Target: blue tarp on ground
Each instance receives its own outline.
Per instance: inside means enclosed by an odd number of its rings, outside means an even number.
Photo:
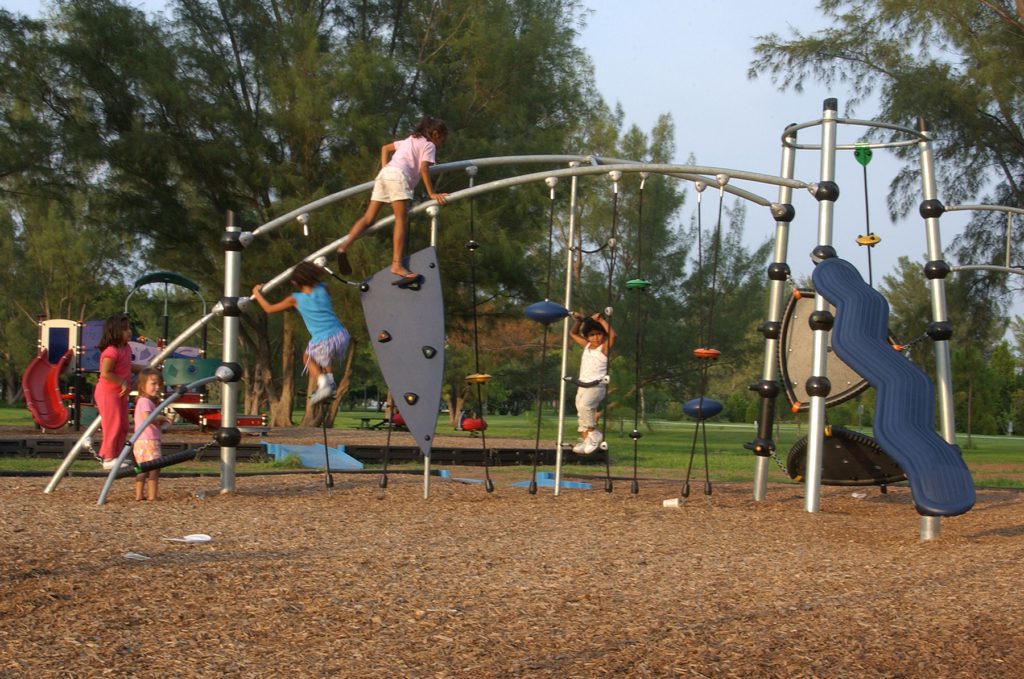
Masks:
[[[267,453],[276,461],[280,461],[291,455],[297,455],[304,467],[315,468],[325,468],[324,445],[302,445],[269,443],[264,440],[263,444],[267,449]],[[359,461],[344,452],[344,445],[336,447],[328,447],[328,457],[331,471],[360,470],[365,466]]]
[[[541,471],[536,474],[536,483],[538,487],[554,487],[555,483],[555,476],[554,472]],[[560,488],[565,489],[579,489],[588,490],[592,488],[592,483],[583,482],[560,480]],[[529,487],[530,483],[529,481],[512,482],[511,486],[524,487]]]

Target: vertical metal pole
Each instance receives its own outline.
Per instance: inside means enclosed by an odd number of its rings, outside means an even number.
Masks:
[[[949,269],[943,258],[939,220],[944,208],[936,197],[936,185],[934,171],[934,158],[931,146],[931,135],[926,122],[923,118],[918,118],[918,130],[923,138],[917,143],[921,157],[922,201],[919,212],[925,220],[927,248],[926,276],[929,284],[933,319],[928,329],[933,341],[936,360],[936,402],[942,436],[949,443],[955,445],[956,439],[954,406],[952,396],[952,375],[948,335],[942,332],[943,325],[948,326],[944,284],[944,277]],[[920,520],[920,540],[930,540],[938,537],[941,530],[941,517],[922,516]]]
[[[937,516],[921,516],[919,526],[919,536],[920,540],[931,540],[939,537],[941,530],[941,518]]]
[[[561,471],[563,460],[563,429],[565,418],[566,396],[567,384],[564,379],[567,374],[567,365],[569,349],[569,336],[571,321],[571,316],[563,320],[562,351],[560,373],[559,398],[557,426],[555,476],[554,485],[554,495],[558,496],[560,492]],[[570,198],[567,241],[566,246],[566,260],[564,304],[567,309],[571,310],[572,298],[572,284],[575,222],[577,206],[578,177],[572,175],[570,187]],[[576,168],[580,163],[573,161],[569,165]]]
[[[431,219],[430,236],[430,246],[436,248],[438,229],[438,217],[440,210],[440,206],[434,205],[427,208],[426,212]],[[423,495],[424,499],[428,499],[430,490],[430,481],[431,455],[427,452],[424,456],[423,485]]]
[[[936,198],[936,187],[934,171],[934,159],[931,146],[931,137],[927,124],[923,119],[918,119],[918,126],[923,138],[918,144],[921,160],[922,193],[924,200],[920,211],[925,220],[927,247],[928,262],[944,265],[939,220],[942,209]],[[949,344],[948,339],[933,338],[934,350],[936,359],[937,405],[942,436],[950,444],[956,443],[954,408],[952,394],[952,376]],[[928,279],[931,298],[932,326],[948,322],[944,283],[944,276],[937,275]],[[931,268],[946,270],[945,265]]]
[[[234,224],[234,213],[228,210],[226,217],[224,296],[222,302],[224,308],[222,362],[227,363],[238,363],[239,315],[238,302],[240,286],[241,248],[227,246],[228,243],[236,242],[241,229]],[[222,383],[221,414],[221,430],[236,428],[237,414],[238,381],[234,380]],[[235,492],[237,446],[221,446],[220,468],[221,493]]]
[[[163,325],[160,346],[165,346],[170,339],[169,334],[169,284],[165,282],[164,286]]]
[[[82,333],[83,332],[84,323],[76,323],[76,338],[74,346],[75,352],[73,374],[73,400],[72,404],[73,412],[73,421],[74,431],[79,431],[81,427],[83,400],[82,394],[85,381],[84,376],[84,372],[81,365],[81,359],[84,352]]]
[[[432,205],[427,208],[426,212],[431,219],[430,226],[429,242],[431,247],[436,247],[438,230],[438,215],[440,211],[440,207],[436,205]]]
[[[765,327],[765,344],[761,388],[770,392],[773,399],[777,397],[778,361],[778,350],[782,316],[785,302],[788,281],[783,276],[788,277],[789,269],[787,264],[789,232],[789,223],[794,216],[791,209],[792,187],[780,186],[778,194],[779,207],[782,211],[777,216],[773,261],[774,265],[769,271],[769,298],[767,323]],[[757,454],[755,458],[755,470],[753,496],[754,502],[764,502],[766,494],[769,455]],[[791,180],[794,176],[796,150],[793,146],[796,142],[796,131],[786,135],[782,150],[780,176]],[[771,437],[774,417],[774,408],[761,407],[761,421],[770,411],[772,422],[759,421],[758,439],[767,440]],[[762,393],[762,400],[767,395]]]
[[[820,508],[820,490],[824,439],[826,394],[810,395],[810,408],[806,472],[805,509],[809,512],[817,512]],[[837,124],[837,99],[825,99],[822,120],[822,134],[819,189],[825,182],[834,183]],[[833,239],[833,221],[834,199],[824,199],[818,194],[818,247],[831,247]],[[812,377],[827,377],[827,366],[828,330],[814,329],[812,336]],[[822,295],[815,295],[815,312],[828,312],[829,305]]]

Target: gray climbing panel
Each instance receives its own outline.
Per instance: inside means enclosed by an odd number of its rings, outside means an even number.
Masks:
[[[435,248],[429,247],[413,254],[403,262],[406,267],[420,276],[413,282],[392,285],[398,278],[385,267],[364,282],[369,286],[360,295],[369,334],[381,371],[398,409],[424,456],[429,457],[435,433],[444,374],[444,311],[439,269]]]

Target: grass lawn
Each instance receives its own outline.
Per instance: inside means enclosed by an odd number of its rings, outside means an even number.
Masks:
[[[704,479],[703,435],[696,435],[693,421],[654,420],[640,427],[641,436],[636,445],[637,476],[652,478],[684,478],[692,459],[691,479],[699,485]],[[1024,438],[1005,436],[972,436],[969,444],[966,436],[960,435],[958,440],[977,486],[1024,487]],[[742,446],[755,436],[752,424],[707,423],[708,465],[712,481],[752,482],[755,463],[753,455]],[[633,476],[634,442],[630,435],[633,420],[621,421],[613,419],[607,433],[612,462],[611,474],[618,477]],[[525,414],[520,416],[488,416],[488,437],[535,440],[537,433],[536,415]],[[34,459],[8,456],[0,458],[0,471],[52,471],[57,467],[52,459]],[[380,413],[341,410],[335,420],[335,429],[356,429],[364,417],[376,422],[383,417]],[[776,434],[777,456],[783,465],[790,447],[806,430],[798,431],[790,424],[779,428]],[[0,426],[32,427],[31,417],[25,408],[0,407]],[[239,462],[237,469],[239,474],[294,470],[296,466],[283,463],[261,463]],[[551,446],[557,435],[557,416],[552,412],[541,418],[541,446]],[[218,465],[214,462],[176,465],[175,471],[217,474]],[[604,465],[565,465],[565,474],[599,475],[604,473]],[[787,482],[788,478],[775,461],[769,461],[769,481]],[[95,461],[85,460],[73,464],[72,471],[97,471]],[[573,442],[575,418],[566,417],[564,439]],[[437,429],[440,434],[451,430],[447,414],[439,414]],[[870,436],[870,428],[862,431]],[[302,419],[298,412],[295,421]]]

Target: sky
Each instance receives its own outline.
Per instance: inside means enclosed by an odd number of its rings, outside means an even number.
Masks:
[[[649,132],[659,115],[670,113],[676,126],[676,163],[684,164],[692,152],[697,164],[776,175],[781,165],[781,136],[786,125],[820,119],[823,101],[831,96],[839,100],[839,116],[871,120],[877,112],[867,103],[851,113],[846,105],[847,92],[807,82],[803,93],[781,92],[766,78],[751,81],[746,77],[756,36],[773,32],[788,35],[792,26],[807,34],[826,26],[814,0],[701,2],[694,0],[583,0],[590,11],[579,41],[592,58],[599,90],[610,106],[621,105],[627,123]],[[923,262],[925,249],[923,220],[915,216],[893,225],[886,208],[887,187],[900,168],[890,152],[880,148],[868,166],[868,214],[865,210],[863,170],[849,151],[838,153],[835,172],[841,193],[835,207],[834,240],[839,254],[859,267],[867,279],[868,251],[853,240],[869,228],[883,239],[871,254],[874,281],[892,270],[901,254]],[[808,254],[816,242],[817,202],[804,191],[796,191],[792,200],[798,214],[791,226],[789,262],[795,276],[808,276],[812,267]],[[775,223],[764,208],[749,206],[745,230],[745,239],[752,247],[774,234]],[[797,152],[795,178],[809,182],[819,180],[819,153],[810,150]],[[962,229],[968,215],[962,212],[944,215],[940,225],[944,248]],[[0,0],[0,8],[35,16],[41,12],[38,0]],[[735,182],[739,186],[771,200],[777,199],[777,187]],[[852,144],[863,131],[861,127],[841,126],[837,141]],[[800,142],[819,143],[820,127],[801,131]],[[133,4],[149,11],[161,9],[162,0],[139,0]],[[691,191],[683,216],[696,209]],[[587,151],[567,148],[566,153]]]
[[[581,40],[594,62],[597,86],[608,103],[622,105],[627,122],[649,132],[658,116],[670,112],[676,127],[676,163],[684,163],[692,152],[698,164],[778,175],[781,163],[781,137],[786,125],[819,120],[827,97],[838,99],[840,117],[873,120],[878,109],[867,103],[851,112],[846,105],[847,92],[807,81],[803,93],[780,92],[766,76],[750,81],[747,76],[757,36],[774,33],[789,37],[792,27],[809,34],[827,26],[815,0],[703,2],[691,0],[584,0],[592,10]],[[883,239],[870,255],[876,285],[883,274],[893,270],[901,254],[923,262],[926,249],[923,220],[915,215],[894,225],[885,206],[889,185],[901,165],[887,149],[876,149],[868,166],[868,213],[865,209],[864,171],[848,150],[837,153],[835,178],[841,189],[834,213],[834,244],[840,255],[855,264],[867,279],[868,253],[853,240],[869,228]],[[808,255],[816,243],[817,203],[806,191],[796,191],[792,200],[798,214],[790,229],[789,261],[794,275],[808,275],[813,267]],[[749,206],[744,235],[750,244],[773,236],[775,224],[765,209]],[[820,178],[820,153],[806,149],[796,154],[795,179],[811,182]],[[965,212],[943,216],[940,224],[944,247],[965,225]],[[776,187],[736,182],[738,186],[775,201],[779,193]],[[840,126],[838,143],[854,143],[865,129],[858,126]],[[820,126],[801,130],[798,142],[820,143]],[[695,201],[690,200],[687,208],[695,210]]]

